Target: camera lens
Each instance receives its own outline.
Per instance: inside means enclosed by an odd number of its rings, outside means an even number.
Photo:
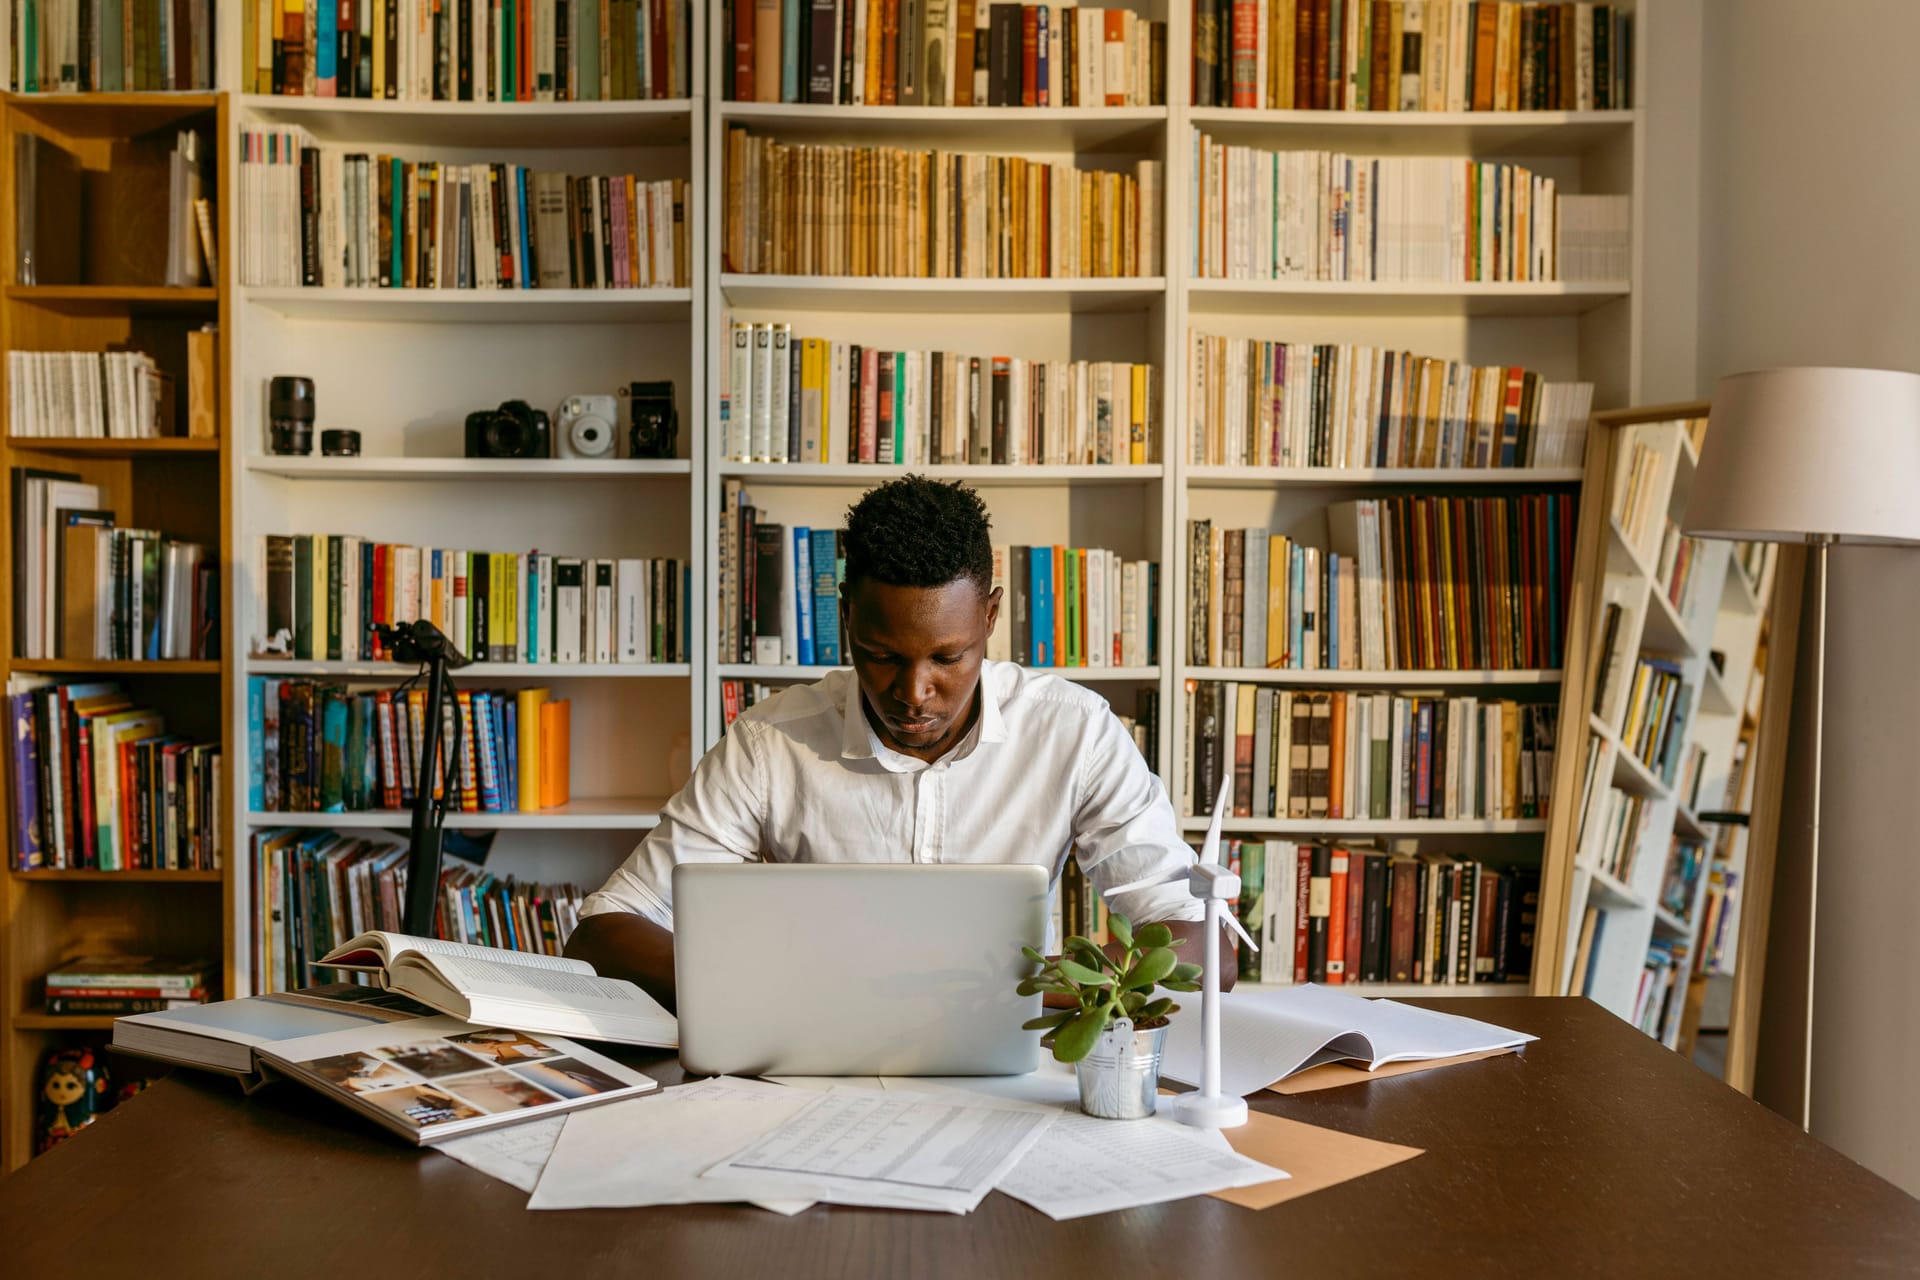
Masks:
[[[506,414],[495,414],[486,427],[486,442],[490,455],[498,457],[521,457],[525,452],[524,433],[520,421]]]
[[[313,382],[310,378],[295,376],[277,376],[270,379],[268,412],[271,450],[276,455],[306,456],[312,452],[312,426],[315,416],[315,399]]]

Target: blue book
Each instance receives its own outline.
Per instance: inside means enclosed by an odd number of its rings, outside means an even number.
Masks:
[[[39,788],[39,754],[35,728],[34,699],[30,691],[9,696],[9,715],[13,748],[10,753],[14,768],[14,794],[16,801],[16,832],[13,867],[17,870],[33,870],[43,865]],[[251,807],[257,811],[263,807],[256,798]],[[259,741],[256,727],[254,741]],[[256,756],[255,770],[260,767]],[[257,677],[252,683],[261,683]]]
[[[813,529],[811,533],[812,551],[812,575],[810,589],[812,600],[815,662],[819,665],[834,666],[842,663],[838,614],[838,587],[835,572],[837,530]]]
[[[1049,43],[1051,27],[1050,12],[1051,5],[1037,5],[1036,54],[1036,75],[1038,87],[1036,101],[1039,106],[1053,105],[1048,93],[1050,59],[1049,54]]]
[[[320,97],[333,96],[337,91],[337,39],[329,38],[338,28],[337,0],[317,0],[314,12],[314,26],[320,37],[314,41],[315,55],[315,75]]]
[[[813,666],[816,662],[814,631],[811,557],[812,553],[811,528],[797,525],[794,530],[794,572],[797,630],[797,661],[800,666]]]
[[[522,249],[522,260],[527,266],[519,285],[524,289],[532,288],[537,271],[535,264],[537,260],[529,225],[529,206],[527,182],[527,168],[517,165],[514,169],[516,212]]]
[[[329,693],[324,699],[321,710],[322,764],[322,784],[320,788],[320,812],[344,812],[345,755],[348,717],[345,697]]]
[[[784,103],[798,103],[802,101],[800,55],[800,36],[802,0],[781,0],[781,52],[782,56],[780,101]]]
[[[1339,635],[1339,605],[1338,572],[1340,560],[1338,554],[1329,552],[1326,557],[1326,644],[1327,660],[1325,665],[1330,669],[1336,669],[1340,666]]]
[[[1057,656],[1052,647],[1053,632],[1052,559],[1051,547],[1033,547],[1029,555],[1031,591],[1030,611],[1032,631],[1032,667],[1048,667],[1056,665]]]
[[[265,701],[265,678],[251,676],[248,681],[248,741],[258,747],[264,743]],[[249,753],[249,810],[255,813],[265,811],[265,753],[257,748]],[[30,701],[28,697],[29,713],[25,730],[21,729],[16,705],[14,741],[23,747],[16,756],[32,750]],[[22,837],[26,834],[25,817],[31,810],[26,800],[27,789],[33,782],[17,780],[16,795],[21,797]],[[29,865],[21,862],[18,855],[27,851],[24,837],[16,846],[16,866]]]
[[[501,699],[501,728],[502,756],[506,764],[501,776],[504,796],[503,811],[516,812],[519,808],[517,741],[517,699],[509,693]]]

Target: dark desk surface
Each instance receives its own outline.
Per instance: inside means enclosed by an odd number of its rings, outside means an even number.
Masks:
[[[998,1194],[969,1216],[821,1207],[791,1219],[733,1205],[529,1213],[524,1194],[439,1155],[412,1151],[313,1092],[283,1083],[245,1100],[230,1082],[180,1071],[0,1184],[0,1236],[11,1276],[540,1276],[566,1280],[598,1275],[1070,1277],[1123,1275],[1154,1258],[1147,1275],[1612,1274],[1841,1276],[1863,1272],[1920,1273],[1920,1203],[1581,999],[1475,999],[1471,1013],[1542,1037],[1522,1055],[1288,1098],[1261,1093],[1257,1107],[1300,1120],[1427,1150],[1421,1158],[1260,1213],[1207,1198],[1059,1223]],[[679,1079],[672,1060],[633,1058],[667,1084]]]

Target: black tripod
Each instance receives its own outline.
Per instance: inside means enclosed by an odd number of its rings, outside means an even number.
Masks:
[[[395,624],[376,624],[372,629],[399,663],[422,663],[428,683],[426,707],[413,797],[404,922],[405,933],[420,937],[433,937],[442,849],[442,822],[454,789],[454,772],[461,758],[460,716],[453,715],[452,753],[442,770],[438,743],[444,708],[452,703],[454,690],[449,671],[470,665],[471,660],[459,652],[451,640],[425,619]],[[441,780],[439,797],[434,795],[436,777]],[[420,678],[416,673],[402,688]]]

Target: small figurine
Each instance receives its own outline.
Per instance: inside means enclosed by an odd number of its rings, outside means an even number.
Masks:
[[[92,1047],[55,1049],[42,1062],[35,1154],[44,1153],[94,1121],[111,1103],[109,1075],[103,1058]]]

